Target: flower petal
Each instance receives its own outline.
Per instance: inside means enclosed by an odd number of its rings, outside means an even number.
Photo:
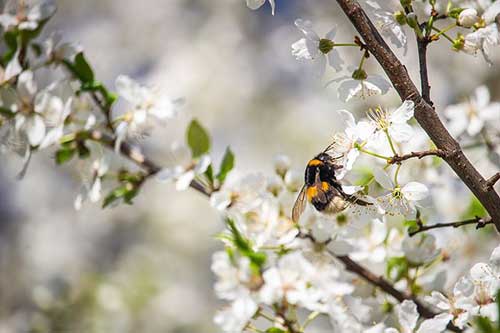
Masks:
[[[416,182],[408,182],[401,190],[401,191],[406,199],[410,201],[416,201],[424,199],[428,194],[428,189],[424,184]]]

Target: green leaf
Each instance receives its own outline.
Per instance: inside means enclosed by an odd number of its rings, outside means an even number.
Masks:
[[[462,11],[465,9],[463,8],[455,7],[457,8],[453,8],[449,11],[448,15],[453,18],[457,19]]]
[[[9,31],[5,32],[3,37],[8,49],[7,50],[2,56],[2,63],[4,67],[11,61],[15,54],[17,50],[18,46],[18,31],[16,30],[11,30],[13,31]]]
[[[129,192],[132,190],[127,185],[123,185],[113,190],[104,200],[103,205],[102,207],[105,208],[117,200],[125,196]]]
[[[252,249],[250,242],[243,237],[237,228],[233,220],[227,218],[226,222],[233,236],[233,243],[242,255],[250,259],[251,265],[255,271],[257,271],[264,266],[265,263],[267,259],[266,253],[262,252],[257,252]]]
[[[211,184],[213,185],[214,180],[213,169],[212,164],[210,164],[205,172],[205,175],[208,179],[210,183]]]
[[[9,108],[3,107],[0,106],[0,115],[2,115],[6,117],[10,118],[15,116],[15,113],[10,110]]]
[[[500,319],[500,290],[498,290],[496,296],[497,309],[499,317]],[[498,320],[497,326],[499,333],[500,331],[500,320]]]
[[[402,257],[392,257],[388,259],[387,264],[386,271],[386,275],[390,278],[391,278],[396,282],[400,280],[408,274],[409,264],[405,257],[404,256]]]
[[[76,149],[70,148],[62,148],[56,152],[55,159],[57,164],[59,165],[63,164],[68,161],[72,159],[76,152]]]
[[[82,52],[79,52],[75,57],[74,65],[74,69],[75,73],[80,80],[85,83],[92,83],[94,80],[94,74],[92,69],[85,58]]]
[[[221,184],[225,181],[226,177],[228,174],[234,167],[235,160],[234,155],[230,149],[230,147],[227,147],[222,161],[221,164],[220,169],[216,177],[219,181]]]
[[[193,158],[197,158],[204,154],[209,152],[210,146],[210,138],[207,132],[200,124],[197,120],[192,120],[188,127],[187,134],[187,142],[192,152]]]
[[[404,226],[407,227],[407,232],[410,233],[414,232],[418,230],[419,230],[419,228],[418,224],[416,220],[405,220],[404,222]]]
[[[84,143],[85,142],[82,142],[78,144],[78,152],[79,158],[83,159],[88,158],[91,154],[91,152]]]
[[[273,327],[271,328],[269,328],[264,332],[269,333],[285,333],[285,331],[279,328]]]
[[[487,213],[485,209],[480,202],[475,196],[471,196],[471,200],[468,207],[464,213],[461,217],[463,219],[471,219],[477,217],[482,217],[487,215]]]
[[[479,329],[479,332],[484,333],[497,333],[497,331],[495,330],[493,325],[489,318],[483,317],[477,317],[475,320],[475,322]]]

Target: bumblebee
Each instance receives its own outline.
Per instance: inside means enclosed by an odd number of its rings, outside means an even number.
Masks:
[[[314,206],[316,210],[329,214],[335,214],[340,212],[347,208],[350,204],[355,204],[363,206],[373,205],[372,204],[362,200],[356,196],[345,193],[340,182],[337,180],[335,172],[344,166],[337,163],[339,157],[334,157],[328,154],[329,147],[309,161],[306,168],[304,177],[305,183],[298,196],[293,207],[292,214],[292,220],[297,223],[306,206],[306,202],[310,202]]]

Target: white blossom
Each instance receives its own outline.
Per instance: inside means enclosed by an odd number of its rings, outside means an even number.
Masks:
[[[74,208],[79,211],[82,207],[84,202],[88,200],[92,203],[96,203],[101,200],[102,180],[104,176],[105,176],[109,169],[109,163],[105,158],[101,158],[101,159],[93,161],[90,168],[90,174],[84,176],[81,192],[76,198],[74,202]],[[87,169],[82,171],[87,172]]]
[[[500,33],[498,24],[495,21],[497,15],[500,14],[500,3],[494,1],[484,12],[478,24],[481,23],[478,29],[466,35],[464,39],[463,44],[459,44],[457,48],[467,53],[475,55],[479,51],[481,51],[487,63],[492,64],[491,56],[494,54],[493,48],[500,46]]]
[[[367,0],[366,3],[371,9],[375,17],[374,23],[380,30],[382,34],[390,39],[390,40],[396,47],[404,49],[404,56],[407,52],[407,37],[402,25],[397,19],[398,15],[404,19],[404,14],[396,11],[395,7],[391,1],[379,1]]]
[[[345,76],[330,81],[326,84],[328,85],[335,82],[339,82],[338,95],[342,101],[347,102],[354,98],[359,98],[363,99],[372,96],[379,95],[383,95],[387,93],[390,87],[390,83],[380,75],[374,75],[368,74],[363,70],[356,70],[351,77]]]
[[[115,83],[118,94],[124,98],[132,107],[125,114],[121,116],[115,130],[117,138],[115,148],[118,150],[123,140],[129,135],[139,136],[143,134],[150,125],[148,122],[152,117],[160,121],[172,118],[177,114],[178,108],[178,102],[170,99],[170,98],[136,82],[127,76],[122,75],[117,78]]]
[[[205,173],[211,163],[210,155],[203,155],[196,159],[193,159],[191,152],[187,146],[181,145],[175,142],[171,145],[170,154],[175,164],[173,166],[164,168],[157,173],[156,177],[159,181],[164,182],[175,180],[176,184],[176,189],[180,191],[187,189],[195,178]]]
[[[248,295],[238,298],[231,303],[230,306],[223,310],[218,312],[214,318],[214,322],[221,327],[224,332],[231,333],[241,333],[258,310],[258,306],[254,300]]]
[[[39,26],[41,22],[51,17],[54,13],[56,9],[55,0],[42,0],[34,2],[32,6],[21,5],[16,14],[5,13],[0,14],[0,24],[6,32],[12,28],[16,27],[21,30],[36,30]]]
[[[393,181],[387,174],[378,168],[374,168],[374,172],[375,180],[384,188],[391,191],[387,194],[377,198],[381,205],[388,214],[399,214],[406,215],[414,213],[417,202],[427,197],[429,192],[428,188],[424,184],[417,182],[409,182],[404,185],[396,184]]]
[[[500,102],[491,102],[489,90],[486,86],[481,86],[475,89],[474,94],[466,102],[448,106],[444,111],[446,118],[449,120],[448,127],[451,133],[455,136],[459,136],[465,132],[470,136],[474,136],[480,133],[484,126],[490,126],[494,128],[500,124]]]
[[[385,330],[384,333],[414,333],[412,332],[421,333],[439,333],[444,331],[449,321],[451,320],[452,316],[448,314],[439,314],[432,318],[424,320],[419,326],[417,330],[415,331],[419,317],[416,304],[412,301],[406,300],[396,306],[396,311],[398,318],[400,329],[390,328]]]
[[[412,237],[406,237],[403,242],[402,248],[406,257],[409,262],[415,265],[423,265],[431,262],[440,254],[440,250],[436,247],[436,238],[431,234],[418,233],[420,234],[415,235]]]
[[[411,126],[407,122],[413,117],[414,111],[414,102],[406,99],[401,106],[396,109],[384,109],[379,107],[370,111],[368,115],[372,126],[375,127],[375,133],[373,137],[369,142],[368,147],[372,147],[379,152],[381,150],[377,148],[387,146],[388,142],[388,135],[393,142],[401,143],[408,142],[412,137],[414,132]]]
[[[479,21],[479,17],[476,9],[472,8],[467,8],[462,11],[461,11],[457,20],[458,24],[463,27],[467,28],[471,28],[473,25]]]
[[[292,45],[292,54],[299,60],[313,61],[313,71],[315,75],[320,76],[324,74],[326,67],[327,59],[330,66],[334,68],[337,72],[342,70],[343,61],[335,47],[334,38],[336,34],[336,27],[332,28],[326,35],[324,38],[320,38],[316,32],[312,28],[312,22],[305,20],[297,19],[294,24],[301,30],[305,37],[299,40]]]

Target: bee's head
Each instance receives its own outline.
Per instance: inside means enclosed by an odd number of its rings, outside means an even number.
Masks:
[[[323,152],[319,154],[314,158],[324,163],[326,163],[332,160],[332,157],[328,154]]]

